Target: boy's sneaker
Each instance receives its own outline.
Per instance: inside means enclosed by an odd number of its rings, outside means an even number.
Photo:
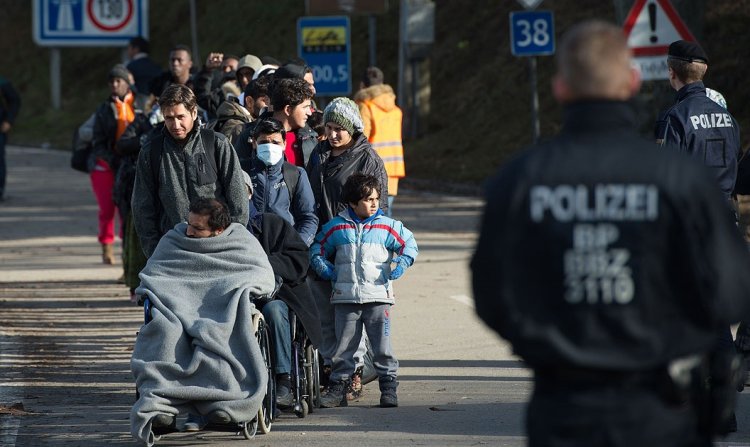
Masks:
[[[351,382],[347,388],[346,399],[350,401],[360,398],[362,394],[362,377],[363,367],[358,367],[352,376]]]
[[[347,406],[346,391],[350,381],[331,381],[324,389],[320,399],[321,407],[328,408],[332,408],[341,406],[343,407]]]
[[[387,408],[398,407],[398,401],[397,394],[398,382],[395,377],[387,376],[389,377],[379,378],[379,384],[381,393],[380,402],[380,407]]]

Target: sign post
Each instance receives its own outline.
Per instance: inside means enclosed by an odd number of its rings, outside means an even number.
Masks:
[[[332,17],[299,17],[298,22],[298,55],[312,68],[317,95],[324,96],[348,96],[351,92],[351,54],[350,27],[349,18],[344,16],[334,16]]]
[[[695,39],[674,8],[668,0],[636,0],[625,21],[623,28],[624,32],[628,38],[628,46],[633,50],[635,63],[639,66],[643,80],[655,80],[668,79],[668,69],[666,59],[669,45],[673,42],[679,40],[695,41]]]
[[[124,46],[135,36],[148,37],[148,0],[32,0],[32,36],[37,45],[50,47],[50,70],[51,102],[54,109],[59,109],[61,102],[60,56],[59,47]]]
[[[539,105],[537,85],[537,55],[553,55],[555,50],[554,25],[553,15],[551,11],[534,11],[529,10],[521,12],[510,12],[511,51],[514,56],[529,56],[529,67],[532,96],[532,129],[533,143],[537,144],[540,134],[539,111]],[[528,1],[523,4],[529,8],[535,8],[541,1]]]

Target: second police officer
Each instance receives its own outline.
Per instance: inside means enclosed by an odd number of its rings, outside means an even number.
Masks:
[[[697,43],[681,40],[672,43],[669,47],[667,60],[670,86],[677,91],[675,104],[663,114],[657,126],[657,142],[678,151],[692,156],[712,170],[723,193],[729,202],[735,185],[738,161],[741,154],[739,130],[738,124],[726,109],[707,96],[703,78],[708,68],[708,58],[705,52]]]

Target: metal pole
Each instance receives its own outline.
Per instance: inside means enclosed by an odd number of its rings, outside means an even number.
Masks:
[[[418,127],[419,105],[418,82],[418,70],[419,60],[415,59],[412,59],[412,93],[411,134],[411,139],[416,139],[418,135]]]
[[[540,133],[539,110],[539,103],[537,87],[537,62],[536,57],[529,57],[529,65],[532,99],[532,129],[533,143],[537,144],[539,139]]]
[[[376,18],[374,14],[369,15],[369,66],[376,66]]]
[[[61,107],[61,53],[59,48],[50,48],[50,74],[51,96],[52,108],[58,111]]]
[[[407,5],[406,0],[401,0],[400,4],[399,15],[398,58],[398,74],[397,97],[397,102],[398,106],[404,109],[405,102],[404,97],[405,85],[405,63],[406,27]]]
[[[191,33],[192,35],[192,56],[193,60],[196,64],[200,62],[200,55],[198,47],[197,17],[195,0],[189,0],[190,10]]]

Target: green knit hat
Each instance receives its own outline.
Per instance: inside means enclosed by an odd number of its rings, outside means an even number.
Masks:
[[[362,132],[364,128],[358,106],[351,100],[345,97],[337,97],[330,102],[324,110],[323,119],[323,123],[333,122],[339,125],[353,135],[357,132]]]

